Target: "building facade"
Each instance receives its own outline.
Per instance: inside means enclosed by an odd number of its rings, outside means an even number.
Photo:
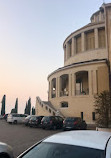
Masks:
[[[91,124],[95,122],[94,101],[94,96],[105,90],[109,90],[110,86],[111,54],[111,3],[109,4],[103,4],[98,11],[91,16],[91,23],[90,23],[76,31],[70,34],[65,40],[63,44],[64,54],[64,67],[58,69],[51,73],[48,77],[49,86],[48,97],[48,101],[46,102],[42,101],[38,96],[36,99],[36,115],[46,115],[44,116],[53,115],[60,115],[64,117],[75,116],[83,118],[87,123]]]

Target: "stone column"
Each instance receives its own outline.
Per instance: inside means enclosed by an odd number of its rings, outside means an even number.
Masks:
[[[92,72],[90,71],[88,71],[88,77],[89,89],[89,95],[92,95],[92,85],[93,87],[92,80]]]
[[[100,11],[99,16],[99,21],[102,21],[102,13]]]
[[[76,85],[75,87],[76,82],[76,78],[74,72],[72,75],[72,96],[75,96],[75,89]]]
[[[63,49],[64,49],[64,63],[66,60],[66,44]]]
[[[57,83],[58,78],[56,78],[56,99],[58,97],[57,92],[58,94],[58,81]]]
[[[96,70],[93,70],[93,94],[97,94],[97,77]]]
[[[76,37],[74,37],[74,55],[76,55]]]
[[[66,61],[69,57],[70,49],[70,45],[67,41],[66,46]]]
[[[94,15],[94,22],[96,22],[96,19]]]
[[[72,94],[72,74],[69,74],[69,86],[68,93],[69,91],[68,95],[71,96]]]
[[[81,48],[82,52],[85,51],[85,36],[84,31],[81,35]]]
[[[57,93],[57,97],[60,97],[60,77],[56,78],[58,79],[57,82],[58,83],[57,86],[58,87],[57,90],[58,90]]]
[[[49,81],[49,98],[51,98],[51,81]]]
[[[72,56],[76,55],[75,54],[75,40],[73,36],[72,41],[72,46],[71,50],[72,52]]]
[[[95,43],[95,48],[96,50],[99,46],[98,41],[98,28],[95,28],[94,31]]]

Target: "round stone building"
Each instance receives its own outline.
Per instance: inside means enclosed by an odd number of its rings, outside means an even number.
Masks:
[[[49,74],[48,79],[49,84],[48,97],[48,102],[42,101],[38,96],[36,99],[36,115],[42,115],[46,116],[51,115],[60,115],[64,117],[74,116],[76,117],[80,117],[85,120],[89,124],[93,124],[96,118],[94,110],[94,96],[105,90],[109,90],[110,86],[110,73],[111,51],[111,4],[103,4],[98,11],[91,16],[91,23],[86,25],[72,33],[66,38],[63,44],[64,54],[64,67],[62,67]]]

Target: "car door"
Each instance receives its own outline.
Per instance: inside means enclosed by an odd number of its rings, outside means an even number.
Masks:
[[[18,114],[17,117],[17,122],[20,123],[21,123],[21,116],[22,118],[21,114]]]
[[[59,119],[59,127],[61,128],[63,125],[63,118],[61,117],[57,118]]]
[[[54,126],[58,127],[58,117],[56,116],[53,117],[53,122]]]

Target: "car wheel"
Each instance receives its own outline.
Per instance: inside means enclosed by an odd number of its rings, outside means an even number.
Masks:
[[[0,158],[11,158],[6,154],[0,154]]]
[[[14,124],[17,124],[17,120],[14,120]]]
[[[42,127],[42,129],[45,129],[45,127]]]
[[[87,127],[84,127],[84,130],[87,130]]]
[[[62,128],[64,132],[65,130],[66,132],[66,128]]]
[[[55,124],[53,127],[53,130],[56,130],[57,128],[57,126]]]

